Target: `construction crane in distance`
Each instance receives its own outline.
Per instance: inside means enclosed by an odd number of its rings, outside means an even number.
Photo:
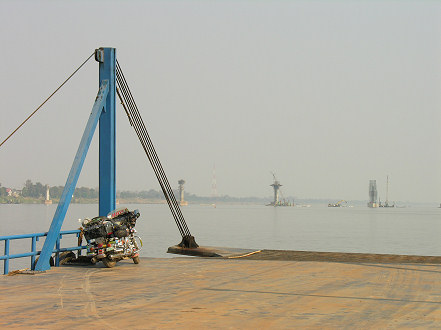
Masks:
[[[272,186],[274,191],[274,201],[267,205],[268,206],[294,206],[294,202],[291,203],[291,202],[285,200],[281,191],[280,192],[280,193],[282,196],[283,201],[279,201],[279,190],[282,185],[277,179],[275,173],[273,172],[270,173],[272,174],[274,181],[273,180],[273,184],[269,185]]]

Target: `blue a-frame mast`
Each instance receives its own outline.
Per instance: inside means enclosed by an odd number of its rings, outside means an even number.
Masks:
[[[50,265],[49,260],[60,232],[65,216],[71,200],[94,133],[99,120],[100,125],[99,134],[99,215],[104,216],[115,208],[116,190],[116,150],[115,146],[116,132],[115,100],[116,94],[116,81],[115,77],[116,67],[116,49],[112,48],[100,48],[95,51],[95,58],[99,63],[99,90],[79,146],[70,171],[57,208],[45,241],[38,261],[35,270],[41,271],[50,269]]]
[[[109,93],[105,103],[104,110],[101,114],[99,122],[99,215],[104,216],[115,209],[116,189],[116,173],[115,169],[116,163],[116,115],[115,111],[116,91],[116,50],[113,48],[103,48],[96,51],[96,58],[99,63],[99,78],[100,84],[106,80],[109,82]]]

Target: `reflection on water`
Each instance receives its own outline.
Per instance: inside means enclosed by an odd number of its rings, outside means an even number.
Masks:
[[[441,234],[440,208],[370,209],[361,207],[347,208],[331,208],[319,206],[313,206],[309,208],[298,208],[294,207],[280,208],[261,206],[241,206],[219,205],[215,208],[208,206],[191,205],[181,208],[189,227],[199,245],[236,247],[242,248],[353,252],[430,255],[441,255],[441,245],[439,241]],[[168,247],[179,243],[181,238],[167,205],[127,205],[129,209],[139,208],[141,215],[135,228],[143,239],[144,246],[140,256],[147,257],[174,257],[166,253]],[[47,231],[57,205],[0,205],[0,235],[22,234]],[[78,229],[78,218],[97,216],[98,205],[72,204],[69,209],[62,230]],[[11,243],[11,252],[16,253],[30,249],[30,241],[21,240]],[[63,239],[64,246],[76,244],[72,237],[71,241]],[[26,260],[24,266],[29,268],[29,261]],[[4,250],[0,245],[2,255]],[[39,242],[40,249],[43,242]]]

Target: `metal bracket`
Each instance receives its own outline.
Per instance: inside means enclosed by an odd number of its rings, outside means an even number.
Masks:
[[[96,49],[95,52],[95,59],[97,62],[104,63],[104,50],[100,48],[101,49]]]

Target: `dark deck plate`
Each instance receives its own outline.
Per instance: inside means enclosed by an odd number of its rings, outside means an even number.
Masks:
[[[428,256],[404,255],[357,253],[333,252],[300,251],[280,250],[270,250],[264,249],[262,250],[224,247],[214,247],[184,248],[177,246],[171,246],[167,252],[170,253],[193,256],[205,257],[228,258],[226,259],[240,258],[252,260],[306,261],[337,262],[364,263],[417,264],[441,264],[441,256]]]
[[[185,248],[175,245],[176,246],[169,247],[167,253],[194,256],[205,257],[228,258],[237,258],[246,256],[261,252],[260,250],[252,249],[234,248],[224,247],[219,247],[201,246],[197,248]]]

